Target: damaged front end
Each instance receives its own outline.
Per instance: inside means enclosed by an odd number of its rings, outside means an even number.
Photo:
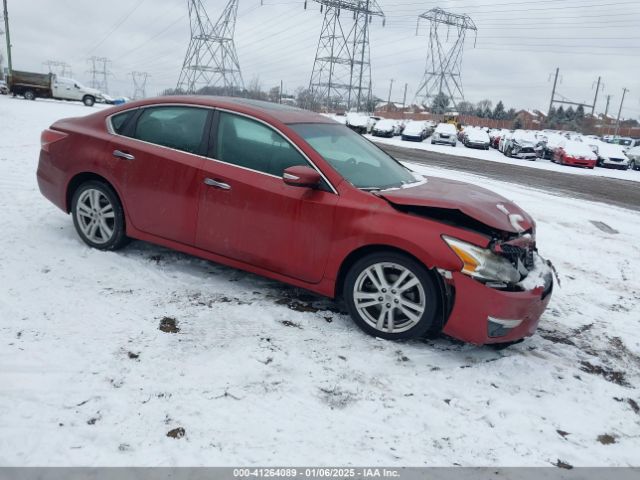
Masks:
[[[458,238],[453,234],[441,235],[442,239],[461,262],[461,268],[457,272],[437,269],[447,286],[446,291],[450,301],[447,316],[444,322],[443,332],[472,343],[481,344],[514,342],[534,333],[541,315],[549,301],[553,286],[553,270],[551,264],[539,255],[535,239],[535,224],[532,220],[526,223],[526,229],[520,227],[519,220],[524,214],[515,210],[510,204],[508,209],[498,203],[498,210],[505,210],[505,222],[498,229],[496,224],[490,225],[457,209],[436,208],[428,206],[396,205],[394,207],[408,214],[440,222],[461,230],[480,234],[488,240],[481,246]],[[467,237],[461,233],[460,237]]]

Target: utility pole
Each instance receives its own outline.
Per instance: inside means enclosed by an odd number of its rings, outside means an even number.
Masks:
[[[408,83],[405,83],[404,91],[403,102],[403,111],[406,107],[406,101],[407,95]]]
[[[388,113],[390,110],[391,104],[392,86],[393,88],[394,79],[391,79],[390,81],[390,85],[388,97],[387,109]]]
[[[557,83],[559,75],[559,66],[556,70],[555,76],[552,93],[548,115],[549,117],[551,114],[551,110],[552,110],[555,97],[556,87],[557,89]]]
[[[607,99],[605,111],[604,116],[604,121],[606,125],[607,129],[607,134],[609,134],[608,112],[609,111],[610,103],[612,95],[607,95]]]
[[[599,75],[597,82],[596,90],[593,105],[591,113],[593,117],[593,114],[594,116],[597,101],[601,84],[601,78]]]
[[[7,4],[7,0],[3,0],[3,13],[5,25],[6,42],[7,54],[8,74],[11,75],[12,71],[12,65],[11,46],[9,24],[8,9]]]
[[[623,93],[618,113],[616,122],[616,126],[614,136],[617,136],[619,132],[620,123],[620,119],[623,106],[623,104],[626,94],[629,90],[625,87],[624,89],[623,87]]]

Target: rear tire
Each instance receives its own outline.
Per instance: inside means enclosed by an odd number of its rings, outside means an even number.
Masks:
[[[431,272],[420,263],[408,256],[397,252],[380,252],[368,255],[357,261],[350,269],[345,278],[343,294],[348,310],[355,323],[365,332],[373,336],[391,340],[395,340],[424,337],[440,327],[436,319],[440,306],[441,296],[436,281]]]
[[[36,97],[35,92],[31,90],[28,90],[24,92],[24,99],[32,101],[36,99]]]
[[[83,101],[84,105],[90,107],[94,105],[95,103],[95,99],[93,96],[87,95],[83,97]]]
[[[75,228],[79,236],[88,246],[101,250],[116,250],[122,248],[129,240],[126,235],[124,212],[119,199],[112,187],[101,181],[91,180],[80,185],[73,194],[71,211]]]

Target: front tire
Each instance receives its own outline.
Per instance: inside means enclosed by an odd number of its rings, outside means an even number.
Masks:
[[[36,99],[36,97],[35,92],[31,90],[28,90],[24,92],[24,99],[32,101]]]
[[[84,105],[90,107],[94,105],[95,103],[95,99],[93,96],[87,95],[83,98],[83,101]]]
[[[343,295],[349,312],[355,323],[365,332],[373,336],[391,340],[396,340],[423,337],[434,332],[440,299],[439,291],[433,276],[422,264],[404,254],[393,252],[380,252],[365,256],[352,266],[345,278]]]
[[[72,200],[72,214],[75,229],[82,240],[91,247],[101,250],[116,250],[124,246],[127,242],[124,213],[116,192],[107,184],[99,181],[88,181],[79,186],[74,193]]]

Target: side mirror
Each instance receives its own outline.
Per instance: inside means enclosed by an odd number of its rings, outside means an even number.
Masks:
[[[321,180],[321,175],[316,170],[306,166],[293,166],[284,170],[282,180],[288,185],[296,187],[314,188],[318,186]]]

